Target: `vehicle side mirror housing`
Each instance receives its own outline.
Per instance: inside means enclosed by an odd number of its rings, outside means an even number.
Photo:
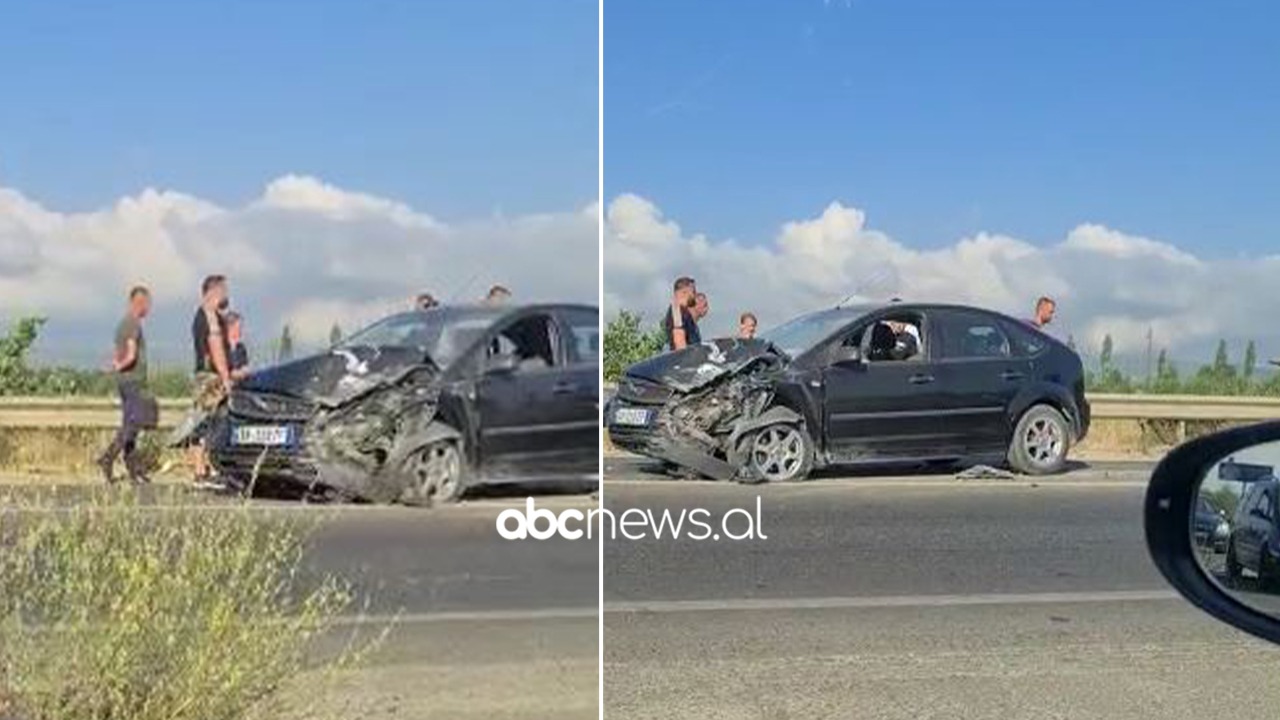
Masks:
[[[1232,513],[1243,503],[1252,501],[1280,491],[1280,420],[1226,430],[1192,440],[1172,450],[1155,468],[1144,502],[1144,523],[1148,550],[1158,570],[1183,597],[1217,619],[1260,638],[1280,645],[1280,568],[1266,560],[1266,553],[1248,552],[1249,537],[1227,527],[1227,535],[1208,543],[1196,542],[1196,510],[1200,501],[1211,497]],[[1268,530],[1268,544],[1280,534],[1280,526]]]
[[[487,374],[506,374],[514,372],[520,366],[520,360],[515,354],[499,354],[487,357],[485,370]]]

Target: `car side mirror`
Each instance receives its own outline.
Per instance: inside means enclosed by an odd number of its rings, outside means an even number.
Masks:
[[[520,360],[515,354],[500,354],[487,357],[486,364],[486,374],[505,374],[514,372],[520,366]]]
[[[1184,598],[1218,619],[1255,636],[1280,644],[1280,565],[1272,555],[1270,540],[1260,553],[1244,545],[1249,541],[1226,525],[1207,543],[1195,542],[1195,519],[1197,503],[1203,498],[1231,513],[1247,498],[1257,493],[1251,489],[1260,484],[1280,488],[1280,421],[1269,422],[1223,431],[1192,440],[1172,450],[1156,467],[1144,500],[1144,522],[1148,549],[1159,571]],[[1254,510],[1248,516],[1266,517]]]

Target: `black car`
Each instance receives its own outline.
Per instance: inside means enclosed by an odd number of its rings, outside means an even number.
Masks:
[[[1017,470],[1034,475],[1062,470],[1070,447],[1085,437],[1090,420],[1080,357],[1064,344],[1025,323],[988,310],[964,306],[896,303],[844,307],[803,315],[754,340],[720,339],[663,354],[628,368],[605,417],[612,441],[622,449],[654,457],[714,478],[765,481],[798,480],[820,466],[885,461],[1008,462]]]
[[[1277,501],[1280,496],[1280,482],[1273,475],[1264,479],[1248,484],[1234,514],[1227,543],[1225,564],[1228,583],[1238,583],[1246,569],[1257,575],[1259,584],[1265,589],[1274,588],[1280,578],[1280,508]]]
[[[1209,549],[1216,553],[1225,552],[1230,532],[1230,526],[1226,519],[1224,512],[1215,507],[1201,495],[1197,499],[1193,522],[1193,532],[1196,543],[1201,547]]]
[[[242,485],[263,480],[288,483],[318,494],[373,501],[418,504],[454,500],[476,483],[596,478],[598,465],[599,330],[597,308],[577,305],[540,305],[515,308],[445,306],[389,316],[320,354],[259,371],[238,383],[213,423],[210,455],[219,472]]]

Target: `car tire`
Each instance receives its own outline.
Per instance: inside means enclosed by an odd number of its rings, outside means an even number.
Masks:
[[[1238,588],[1242,577],[1242,568],[1238,561],[1233,542],[1228,540],[1224,563],[1225,569],[1225,583],[1228,588]]]
[[[425,507],[456,502],[461,499],[466,489],[466,464],[461,445],[452,439],[429,444],[414,453],[408,460],[405,474],[406,482],[400,499],[404,505]]]
[[[751,433],[746,442],[747,463],[746,468],[749,479],[755,482],[794,482],[806,479],[813,467],[814,455],[814,442],[803,426],[793,423],[774,423]]]
[[[1071,439],[1070,425],[1062,413],[1050,405],[1039,404],[1027,409],[1017,422],[1008,453],[1008,461],[1014,470],[1027,475],[1044,475],[1060,473],[1065,467]]]

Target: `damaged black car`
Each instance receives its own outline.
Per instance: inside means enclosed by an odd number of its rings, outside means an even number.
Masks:
[[[1022,473],[1040,475],[1062,471],[1070,448],[1085,437],[1091,420],[1081,359],[1071,348],[1026,323],[983,309],[962,306],[895,302],[882,305],[844,306],[804,315],[752,340],[719,339],[667,353],[631,366],[620,381],[605,418],[612,442],[618,447],[716,479],[748,481],[787,481],[804,479],[816,467],[870,463],[1005,464]]]
[[[260,483],[282,483],[318,497],[423,505],[456,500],[470,487],[483,483],[593,482],[598,479],[599,332],[597,307],[574,305],[540,305],[514,308],[447,306],[389,316],[322,353],[258,371],[237,384],[212,421],[210,456],[219,473],[243,488]]]

